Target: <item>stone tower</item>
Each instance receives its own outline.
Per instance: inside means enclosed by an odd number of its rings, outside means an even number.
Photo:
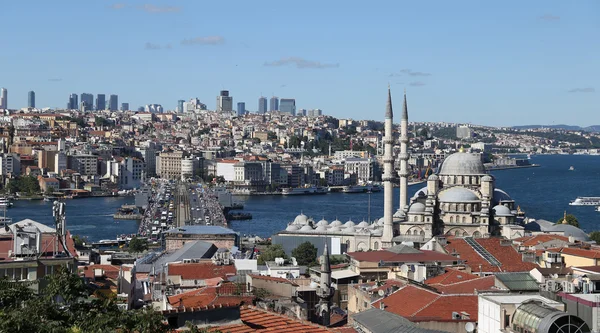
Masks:
[[[406,94],[405,90],[404,96],[402,112],[401,121],[400,125],[401,131],[400,137],[401,149],[399,157],[400,161],[400,170],[399,174],[400,178],[400,189],[399,208],[400,216],[403,216],[405,211],[408,209],[408,178],[409,174],[408,167],[408,160],[409,158],[407,146],[409,141],[408,136],[408,116]]]
[[[384,145],[384,156],[383,160],[384,168],[384,173],[382,179],[384,183],[384,225],[382,239],[382,248],[390,247],[392,245],[393,231],[393,173],[394,166],[393,149],[393,138],[392,134],[393,130],[393,115],[391,95],[391,91],[388,85],[388,96],[386,108],[384,129],[385,129],[384,137],[383,141]]]
[[[324,249],[321,259],[321,263],[320,272],[321,270],[320,283],[318,289],[317,294],[320,300],[317,309],[317,314],[320,319],[321,317],[321,324],[324,326],[330,326],[330,321],[331,309],[332,305],[331,300],[333,296],[334,291],[331,285],[331,268],[328,247],[326,243]]]

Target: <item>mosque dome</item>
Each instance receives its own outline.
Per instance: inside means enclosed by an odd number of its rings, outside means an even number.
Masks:
[[[439,194],[439,200],[442,202],[461,202],[459,203],[465,202],[480,201],[479,197],[473,192],[465,188],[461,187],[452,187],[449,189],[444,191]]]
[[[300,215],[296,216],[293,223],[302,225],[307,224],[308,220],[308,217],[302,213]]]
[[[498,203],[501,201],[512,201],[512,199],[505,191],[495,188],[493,194],[493,201],[497,203]]]
[[[418,202],[416,202],[411,205],[410,204],[409,213],[421,213],[425,212],[425,210],[426,206],[422,203]]]
[[[486,174],[486,170],[479,154],[466,153],[462,152],[458,152],[451,155],[446,158],[443,162],[439,174],[442,175],[477,175]]]
[[[383,230],[381,229],[376,229],[372,231],[372,235],[375,236],[382,236],[383,234]]]
[[[329,225],[332,227],[338,226],[342,226],[343,225],[342,222],[336,219],[337,220],[335,220]]]
[[[335,226],[331,228],[330,227],[329,232],[341,232],[341,230],[340,226]]]
[[[437,181],[439,180],[439,176],[435,174],[433,174],[429,176],[427,180],[430,181]]]
[[[320,226],[328,226],[328,222],[324,219],[321,220],[315,225]]]
[[[503,205],[498,205],[494,207],[493,208],[496,216],[513,216],[509,208]]]
[[[358,227],[365,228],[369,227],[371,225],[368,222],[364,221],[360,222],[358,225]]]
[[[385,221],[383,217],[379,219],[377,223],[378,225],[383,226],[385,223]]]
[[[346,233],[354,233],[355,231],[355,227],[353,226],[349,226],[345,227],[342,231]]]
[[[420,189],[414,194],[413,198],[426,197],[428,194],[428,190],[426,186]],[[430,177],[431,179],[431,176]]]
[[[301,226],[300,231],[307,232],[312,232],[313,230],[313,228],[311,226],[307,225],[306,225],[302,227]]]
[[[314,231],[319,232],[327,232],[327,228],[325,226],[322,225],[318,226],[318,227],[314,229]]]
[[[300,228],[298,226],[291,224],[287,226],[286,231],[296,231]]]
[[[355,225],[356,224],[352,221],[351,220],[347,221],[344,225],[346,227],[354,227]]]
[[[589,236],[582,230],[572,225],[568,224],[556,224],[546,230],[553,232],[562,232],[564,236],[569,237],[574,237],[576,241],[577,240],[582,241],[589,241]]]

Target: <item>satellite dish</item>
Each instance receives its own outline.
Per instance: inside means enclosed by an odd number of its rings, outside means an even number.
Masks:
[[[378,295],[382,297],[386,295],[385,294],[384,290],[380,289],[378,292]]]
[[[474,324],[472,322],[468,322],[467,324],[466,322],[465,328],[467,332],[473,332],[475,328]]]

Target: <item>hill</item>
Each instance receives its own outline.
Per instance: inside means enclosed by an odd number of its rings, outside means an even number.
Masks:
[[[558,124],[560,125],[531,125],[515,126],[511,127],[519,130],[534,129],[547,128],[554,129],[558,129],[574,131],[581,131],[581,130],[589,132],[600,132],[600,125],[594,125],[586,127],[583,127],[571,125]]]

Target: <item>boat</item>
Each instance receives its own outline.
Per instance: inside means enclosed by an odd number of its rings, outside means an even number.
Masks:
[[[600,212],[600,206],[596,206],[596,207],[595,211]]]
[[[577,198],[569,203],[569,205],[578,206],[600,206],[600,197],[577,197]]]
[[[282,194],[285,195],[307,195],[320,194],[324,194],[328,192],[328,188],[323,187],[309,186],[311,187],[291,188],[286,188],[282,189]]]
[[[342,188],[342,192],[345,193],[357,193],[376,192],[380,192],[382,189],[380,185],[372,185],[368,184],[370,185],[355,185],[345,186]]]
[[[4,197],[0,197],[0,208],[4,208],[4,207],[8,208],[12,207],[13,204],[8,198]]]
[[[572,166],[570,166],[569,171],[573,171],[576,169]]]
[[[248,220],[252,219],[252,215],[248,213],[231,213],[226,215],[227,220]]]

